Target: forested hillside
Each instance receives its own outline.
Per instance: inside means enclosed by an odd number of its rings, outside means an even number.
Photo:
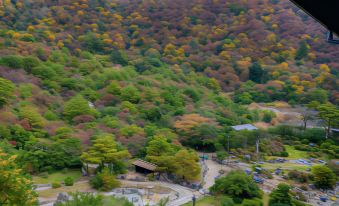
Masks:
[[[78,57],[85,51],[102,55],[110,55],[110,61],[116,64],[135,66],[137,72],[142,73],[160,64],[161,62],[178,67],[186,74],[192,71],[200,72],[210,77],[217,79],[222,89],[228,92],[233,91],[248,92],[242,95],[236,92],[235,99],[239,103],[260,102],[268,102],[274,100],[286,100],[292,103],[306,103],[320,93],[329,97],[333,103],[338,103],[338,64],[339,52],[335,45],[328,44],[324,41],[325,31],[320,25],[294,6],[289,1],[269,0],[246,0],[242,1],[230,0],[207,0],[183,1],[179,0],[115,1],[84,0],[80,1],[53,1],[49,0],[33,1],[16,0],[18,1],[5,1],[2,10],[1,33],[3,45],[2,54],[26,54],[38,55],[40,59],[48,59],[54,49],[60,48]],[[252,81],[243,86],[241,82]]]
[[[338,158],[336,141],[330,141],[320,148],[325,138],[331,136],[331,128],[338,126],[339,82],[339,47],[325,42],[325,31],[320,25],[287,1],[273,0],[58,0],[2,0],[0,4],[0,166],[0,175],[0,183],[6,182],[7,187],[0,187],[0,193],[10,191],[12,199],[0,196],[0,205],[19,204],[17,197],[24,197],[21,205],[36,205],[36,193],[31,193],[32,185],[26,174],[34,175],[64,171],[75,168],[78,173],[89,164],[98,164],[97,175],[90,180],[91,186],[99,191],[108,191],[120,185],[114,175],[126,173],[131,159],[141,158],[157,165],[157,172],[170,174],[179,182],[200,181],[202,172],[197,151],[215,152],[221,161],[229,155],[226,150],[237,156],[249,155],[254,160],[256,150],[255,146],[258,136],[266,137],[270,135],[276,139],[259,142],[264,155],[288,157],[284,143],[295,144],[315,157]],[[253,102],[272,102],[277,100],[285,101],[292,105],[308,105],[311,111],[319,110],[319,118],[324,121],[324,128],[313,128],[307,131],[306,122],[312,118],[304,114],[305,127],[296,129],[283,126],[265,131],[255,131],[231,132],[230,126],[249,123],[262,122],[268,127],[275,115],[273,111],[252,109],[247,106]],[[13,173],[13,179],[7,182],[6,175]],[[316,149],[307,144],[314,143]]]

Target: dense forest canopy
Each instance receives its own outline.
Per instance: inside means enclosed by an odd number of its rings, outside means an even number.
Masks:
[[[64,0],[0,0],[0,166],[0,185],[0,193],[7,194],[0,198],[0,205],[37,205],[37,195],[32,186],[41,178],[52,181],[48,176],[54,173],[86,175],[87,184],[98,191],[109,191],[122,185],[116,178],[130,171],[134,161],[147,161],[156,168],[144,178],[151,180],[165,176],[165,180],[195,186],[205,183],[207,167],[203,162],[197,151],[212,152],[216,164],[223,163],[226,157],[235,157],[253,164],[254,170],[261,157],[287,157],[294,152],[303,154],[300,158],[318,158],[335,159],[339,158],[338,139],[332,128],[339,128],[339,47],[325,42],[325,29],[287,0]],[[213,195],[226,195],[221,202],[239,203],[243,201],[243,205],[260,205],[262,193],[251,176],[237,171],[217,180],[211,190]],[[329,164],[330,169],[324,166],[312,170],[312,180],[317,188],[332,188],[335,184],[334,163]],[[290,186],[281,184],[271,193],[270,202],[281,203],[280,196],[287,202],[295,201],[289,196]],[[52,188],[67,187],[80,182],[71,176],[66,176],[61,187],[60,178],[50,184]],[[73,201],[83,198],[88,201],[103,202],[105,198],[88,194],[72,193]],[[251,123],[261,129],[251,131],[234,131],[231,126]],[[291,119],[301,122],[301,127],[285,120],[291,118],[274,108],[293,110]],[[304,174],[295,171],[288,175],[290,179],[307,178]],[[224,190],[235,185],[235,189]],[[28,174],[35,176],[31,181]]]
[[[6,47],[1,54],[33,54],[40,46],[48,55],[55,49],[67,48],[72,55],[80,55],[84,50],[96,54],[109,54],[113,63],[124,65],[134,65],[140,74],[163,62],[170,65],[177,65],[187,74],[191,71],[200,72],[217,80],[224,91],[249,92],[248,101],[267,102],[275,100],[286,100],[292,103],[304,103],[320,88],[328,91],[327,95],[333,103],[338,103],[338,63],[339,51],[335,45],[327,44],[324,40],[326,30],[304,13],[287,1],[271,0],[196,0],[192,1],[166,0],[127,1],[123,0],[106,1],[92,0],[70,1],[59,1],[43,0],[39,1],[15,0],[5,1],[1,13],[1,23],[3,42]],[[10,39],[19,39],[28,43],[17,43],[15,50],[10,44]],[[250,80],[254,82],[253,89],[245,88],[241,83]],[[34,42],[41,42],[46,45],[40,45]],[[239,98],[236,92],[235,99]]]

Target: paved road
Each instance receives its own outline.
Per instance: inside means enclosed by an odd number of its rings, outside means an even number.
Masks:
[[[194,194],[198,198],[200,195],[193,190],[189,188],[179,185],[166,182],[157,181],[153,182],[139,182],[124,180],[121,181],[121,182],[124,187],[132,186],[136,187],[159,186],[167,188],[168,188],[174,191],[178,194],[178,198],[174,200],[172,200],[166,205],[169,206],[177,206],[182,205],[186,203],[191,201]]]
[[[194,194],[197,198],[200,197],[200,194],[189,188],[179,185],[166,182],[157,181],[151,182],[140,182],[125,180],[121,180],[122,186],[123,187],[131,187],[144,188],[148,186],[159,186],[173,190],[178,195],[176,199],[172,199],[167,205],[168,206],[179,206],[189,202],[192,200]],[[51,206],[54,204],[50,202],[47,203],[42,205],[45,206]],[[52,189],[49,187],[43,187],[45,188],[40,188],[40,190],[45,190]],[[40,198],[40,201],[52,201],[46,199]],[[111,193],[107,192],[102,194],[104,195],[111,195]]]

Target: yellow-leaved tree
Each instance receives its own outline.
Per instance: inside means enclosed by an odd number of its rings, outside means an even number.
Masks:
[[[8,154],[4,152],[0,148],[0,206],[33,206],[38,205],[37,196],[38,196],[33,187],[32,181],[24,175],[21,169],[17,166],[16,162],[16,156]]]

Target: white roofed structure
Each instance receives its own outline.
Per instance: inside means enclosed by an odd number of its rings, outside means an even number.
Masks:
[[[242,124],[244,125],[239,125],[231,126],[234,130],[238,131],[245,130],[257,130],[258,128],[251,124]]]

